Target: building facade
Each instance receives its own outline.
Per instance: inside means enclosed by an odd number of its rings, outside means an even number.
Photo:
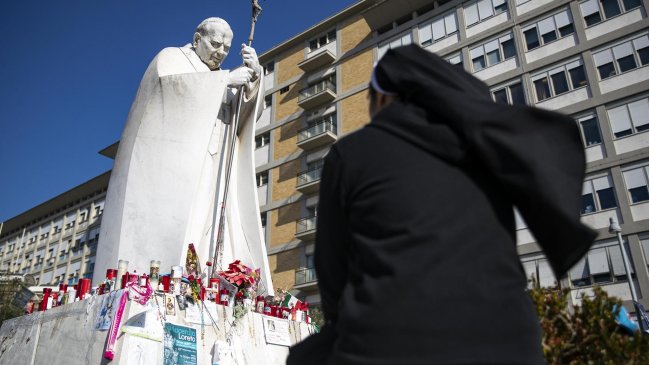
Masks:
[[[301,297],[318,303],[317,279],[313,267],[313,243],[316,225],[319,180],[323,159],[332,143],[368,123],[367,88],[372,67],[389,48],[414,43],[463,68],[488,84],[495,102],[530,105],[558,111],[574,117],[580,129],[587,158],[587,177],[583,187],[582,220],[599,232],[597,241],[585,258],[560,280],[562,287],[571,287],[575,305],[597,285],[625,300],[632,299],[616,234],[609,233],[609,217],[621,223],[623,238],[631,261],[633,281],[641,303],[649,305],[649,132],[649,21],[647,15],[648,0],[597,0],[575,1],[555,0],[389,1],[360,1],[263,54],[260,59],[266,66],[266,109],[257,129],[257,184],[275,287],[297,290]],[[529,277],[535,276],[541,286],[554,286],[556,281],[540,248],[522,220],[517,218],[518,248],[523,266]]]
[[[588,164],[583,190],[582,220],[598,231],[598,240],[587,255],[560,282],[571,289],[575,305],[597,285],[625,300],[632,299],[616,235],[609,233],[609,218],[615,218],[620,224],[632,268],[633,283],[643,305],[649,307],[649,22],[647,15],[649,0],[519,0],[435,1],[361,0],[259,56],[265,67],[265,110],[257,123],[255,152],[258,193],[274,287],[295,290],[299,297],[318,304],[319,300],[313,257],[320,175],[324,159],[332,143],[368,123],[367,87],[372,67],[389,48],[413,43],[435,53],[488,83],[495,102],[531,105],[572,115],[581,131]],[[99,224],[108,178],[108,172],[5,223],[0,233],[0,270],[34,275],[43,286],[92,274]],[[522,264],[529,278],[534,276],[542,286],[554,286],[556,281],[539,246],[521,219],[517,219],[517,241]]]
[[[59,283],[74,284],[81,278],[92,278],[99,235],[99,230],[110,172],[106,172],[3,223],[0,235],[0,271],[16,274],[31,275],[37,285],[42,287],[58,285]]]

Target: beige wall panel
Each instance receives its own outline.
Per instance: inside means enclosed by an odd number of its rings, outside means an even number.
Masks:
[[[371,30],[365,19],[361,16],[353,18],[344,23],[341,30],[341,50],[343,54],[354,48],[361,43],[371,37]]]
[[[360,128],[369,123],[367,92],[367,90],[355,94],[341,101],[340,105],[341,105],[343,133],[347,133]]]
[[[274,150],[273,159],[276,160],[287,156],[298,151],[297,142],[297,134],[302,125],[301,120],[296,120],[285,124],[274,130],[273,146]]]
[[[274,288],[277,289],[291,290],[295,283],[295,269],[299,268],[300,264],[300,257],[301,249],[294,249],[292,250],[283,252],[269,256],[269,265]]]
[[[275,247],[292,241],[295,239],[296,225],[296,221],[300,219],[300,203],[296,203],[287,205],[271,211],[271,230],[270,237],[271,237],[270,248]]]
[[[301,165],[301,161],[297,159],[278,166],[272,170],[273,184],[271,200],[274,201],[282,200],[288,198],[296,193],[296,187],[297,175],[300,171]]]
[[[369,83],[373,62],[373,53],[371,49],[369,49],[362,53],[361,53],[346,61],[341,65],[342,69],[342,91],[344,92],[356,86]]]
[[[299,92],[302,87],[302,81],[297,83],[289,86],[289,91],[282,94],[278,92],[276,95],[277,105],[275,109],[275,121],[280,121],[286,118],[292,114],[296,113],[302,110],[298,105],[298,100]]]
[[[305,55],[304,51],[305,47],[304,44],[300,44],[300,45],[284,53],[276,63],[277,75],[277,84],[282,84],[295,77],[303,73],[303,71],[297,66],[299,62],[304,61]]]

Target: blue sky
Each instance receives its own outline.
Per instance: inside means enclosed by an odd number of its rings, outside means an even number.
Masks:
[[[3,0],[0,4],[0,205],[0,222],[11,218],[110,169],[113,161],[96,153],[118,140],[142,75],[151,59],[164,47],[189,44],[196,25],[205,18],[218,15],[229,22],[235,34],[232,50],[224,66],[231,69],[241,63],[237,45],[246,41],[250,28],[251,2],[242,0],[223,1],[209,0]],[[264,9],[257,24],[253,46],[260,54],[326,18],[353,4],[353,0],[302,1],[292,0],[259,0]]]

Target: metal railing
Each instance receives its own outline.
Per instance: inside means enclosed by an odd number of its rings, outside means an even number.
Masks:
[[[335,93],[336,85],[332,81],[328,80],[323,80],[300,91],[298,99],[298,102],[300,102],[327,90],[328,89]]]
[[[305,184],[319,180],[321,177],[322,171],[322,167],[316,167],[318,168],[313,168],[305,171],[298,174],[297,178],[297,182],[296,186],[300,186]]]
[[[296,234],[304,233],[313,230],[315,230],[316,226],[316,216],[312,216],[310,217],[302,218],[296,222]]]
[[[323,119],[314,125],[310,127],[302,129],[298,132],[298,143],[315,136],[320,135],[326,132],[331,132],[335,134],[336,132],[336,125],[335,120]]]
[[[314,268],[304,268],[296,270],[295,275],[295,285],[297,285],[309,283],[317,281],[316,273]]]

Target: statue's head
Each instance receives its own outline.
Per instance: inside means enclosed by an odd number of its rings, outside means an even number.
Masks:
[[[212,70],[220,69],[219,68],[229,51],[233,37],[233,33],[229,25],[224,19],[213,17],[204,20],[198,26],[194,35],[192,44],[195,51],[199,58]]]

